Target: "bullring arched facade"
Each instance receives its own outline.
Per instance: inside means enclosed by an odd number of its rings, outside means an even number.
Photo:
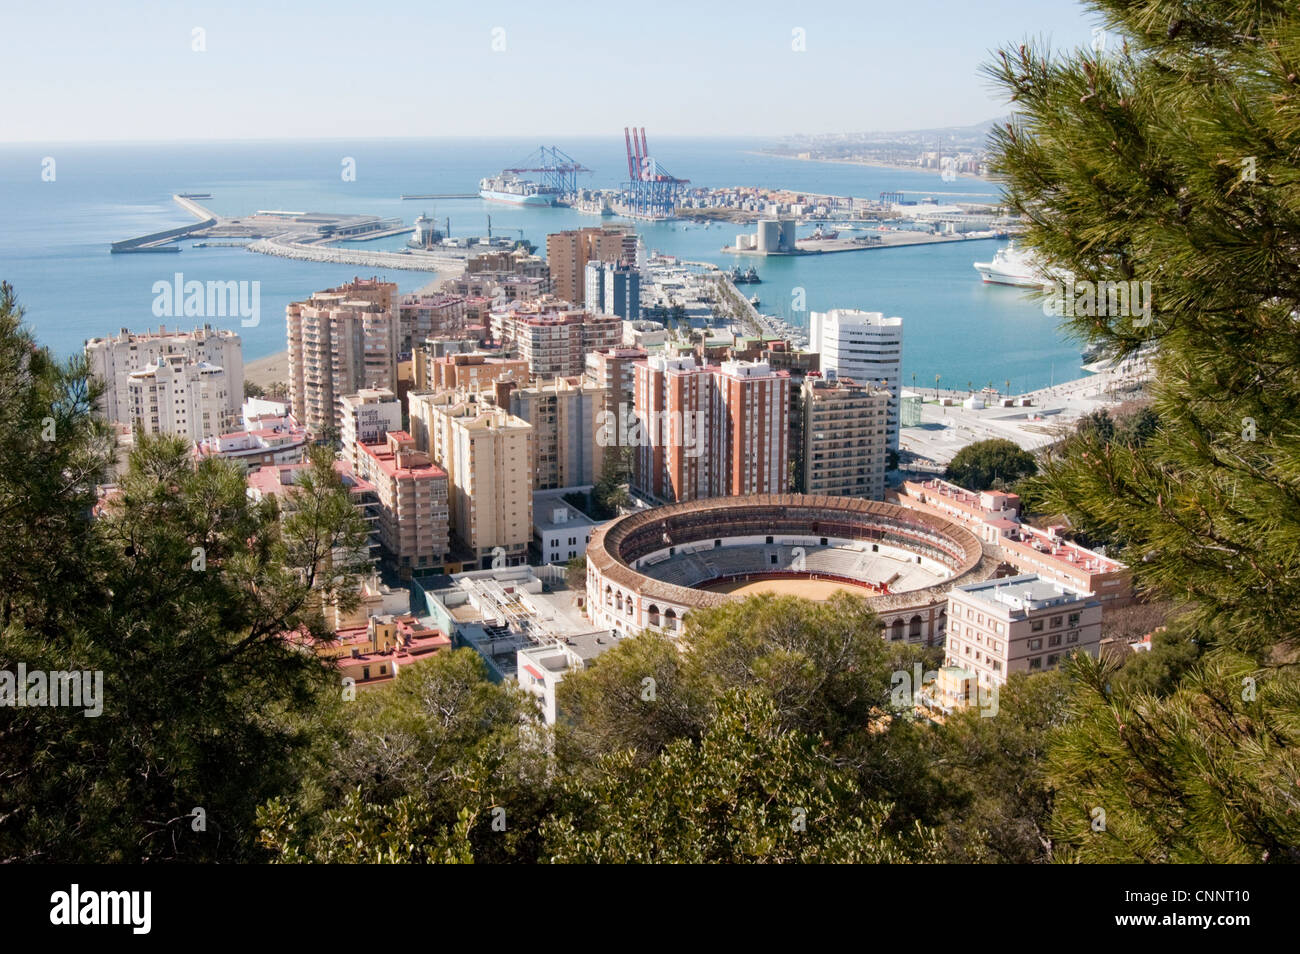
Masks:
[[[884,639],[929,645],[942,644],[946,627],[947,592],[956,582],[976,582],[992,575],[997,562],[986,555],[980,541],[961,525],[933,515],[878,501],[832,496],[788,495],[752,495],[708,499],[653,508],[619,518],[594,532],[587,551],[587,609],[593,624],[630,637],[649,627],[676,635],[691,612],[739,600],[743,597],[680,585],[648,575],[641,570],[709,549],[767,544],[774,548],[810,547],[826,551],[853,546],[899,555],[944,578],[934,586],[867,597],[880,618]],[[800,575],[790,569],[762,576]],[[832,573],[818,577],[849,581]]]

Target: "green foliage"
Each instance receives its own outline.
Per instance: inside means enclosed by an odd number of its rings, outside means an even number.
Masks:
[[[1117,36],[1102,54],[1085,51],[1059,57],[1029,44],[1003,53],[989,72],[1015,102],[1018,113],[993,136],[994,170],[1005,179],[1011,205],[1030,222],[1026,243],[1079,280],[1151,282],[1153,310],[1148,324],[1142,315],[1076,316],[1068,324],[1080,335],[1124,354],[1149,345],[1156,348],[1153,400],[1159,424],[1144,445],[1107,444],[1082,434],[1045,463],[1038,485],[1047,507],[1099,535],[1122,542],[1145,590],[1189,605],[1201,638],[1258,654],[1275,642],[1300,643],[1300,505],[1300,434],[1293,421],[1300,394],[1300,342],[1295,319],[1300,302],[1300,252],[1288,237],[1300,233],[1300,179],[1294,159],[1300,149],[1293,62],[1300,47],[1300,11],[1277,4],[1106,1],[1095,5]]]
[[[949,464],[945,475],[947,479],[969,490],[977,492],[992,489],[1005,489],[1024,477],[1032,475],[1038,470],[1033,455],[1023,450],[1011,441],[1003,439],[990,439],[969,445],[958,452]]]
[[[760,691],[728,690],[720,699],[701,740],[678,739],[647,763],[640,763],[631,750],[601,758],[594,781],[573,780],[560,797],[580,809],[547,818],[541,825],[549,859],[556,862],[762,863],[817,862],[893,863],[935,860],[938,840],[933,832],[919,827],[902,836],[885,831],[890,806],[861,798],[851,774],[838,769],[818,738],[785,728],[776,703]]]
[[[515,687],[489,682],[482,661],[473,650],[445,652],[404,671],[394,685],[362,692],[355,701],[335,704],[317,744],[314,766],[294,799],[269,802],[260,815],[261,843],[284,862],[376,861],[410,863],[478,860],[492,862],[537,860],[537,825],[547,806],[545,732],[534,702]]]
[[[989,718],[979,707],[962,710],[949,717],[942,728],[930,740],[930,765],[943,778],[947,796],[943,815],[944,859],[962,863],[1038,863],[1052,861],[1051,823],[1054,792],[1047,775],[1047,746],[1052,732],[1065,724],[1071,684],[1063,673],[1056,671],[1030,676],[1015,674],[999,689],[997,713]]]
[[[0,299],[0,359],[5,365],[0,392],[1,502],[5,531],[0,537],[0,576],[4,577],[0,669],[102,672],[102,714],[92,718],[72,706],[7,709],[0,738],[0,859],[31,861],[241,860],[250,856],[255,809],[293,777],[307,741],[314,701],[330,677],[326,667],[282,638],[290,630],[322,632],[321,593],[350,592],[349,548],[365,538],[365,528],[326,459],[313,464],[295,499],[297,510],[282,523],[274,505],[250,503],[242,475],[229,464],[208,460],[195,466],[186,442],[140,436],[117,496],[96,521],[89,515],[95,487],[109,458],[102,425],[90,413],[96,388],[81,361],[60,368],[30,342],[6,287]],[[41,441],[42,418],[53,416],[54,441]],[[204,809],[207,830],[195,831],[196,807]]]
[[[570,589],[580,592],[585,591],[587,570],[587,562],[585,554],[569,560],[566,564],[565,573],[565,582]]]
[[[1086,657],[1075,657],[1070,672],[1080,685],[1070,702],[1070,721],[1051,746],[1049,775],[1057,791],[1052,828],[1063,859],[1094,863],[1206,863],[1295,862],[1300,860],[1300,818],[1294,805],[1300,754],[1300,674],[1293,668],[1261,669],[1248,657],[1222,650],[1195,667],[1172,695],[1162,699],[1111,685],[1112,666]]]

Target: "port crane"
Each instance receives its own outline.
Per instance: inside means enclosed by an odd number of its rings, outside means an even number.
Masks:
[[[689,180],[675,177],[650,156],[644,127],[624,128],[628,164],[629,180],[628,190],[632,213],[650,217],[665,217],[674,214],[677,200]]]
[[[541,146],[522,161],[519,166],[503,170],[515,174],[536,174],[540,176],[542,186],[564,197],[575,195],[578,191],[577,176],[592,171],[554,145],[550,146]]]

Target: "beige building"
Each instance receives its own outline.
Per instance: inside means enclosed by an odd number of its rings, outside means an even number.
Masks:
[[[890,395],[888,391],[867,386],[846,378],[824,377],[814,371],[805,378],[802,388],[802,465],[799,492],[884,499],[888,444],[887,427]]]
[[[585,302],[585,268],[588,261],[613,262],[627,261],[627,230],[597,227],[587,227],[582,229],[550,234],[547,238],[547,257],[553,294],[577,306]]]
[[[340,432],[343,457],[353,464],[354,468],[358,466],[359,445],[383,443],[388,433],[402,430],[402,411],[400,401],[390,388],[365,388],[354,394],[344,395],[339,399],[341,421]]]
[[[498,381],[510,381],[522,386],[530,381],[528,362],[522,358],[503,357],[481,352],[451,354],[433,358],[426,356],[416,364],[415,391],[438,390],[490,391]]]
[[[471,395],[449,391],[410,394],[410,421],[417,444],[425,449],[448,473],[450,522],[454,543],[467,552],[465,556],[481,566],[526,564],[528,544],[532,537],[532,426],[505,410]]]
[[[204,362],[195,363],[183,354],[169,354],[127,375],[126,423],[137,426],[146,434],[162,434],[180,436],[196,443],[231,431],[238,423],[239,417],[229,411],[231,382],[223,368]]]
[[[1029,574],[954,587],[949,594],[944,664],[969,670],[982,686],[1002,684],[1011,673],[1032,673],[1058,668],[1068,655],[1080,650],[1096,657],[1100,645],[1102,608],[1100,601],[1090,594]]]
[[[513,415],[531,424],[533,429],[534,488],[538,491],[595,484],[603,472],[604,448],[597,438],[601,412],[606,408],[609,397],[607,390],[581,378],[571,377],[509,391],[509,409]]]
[[[378,536],[387,558],[401,572],[441,569],[449,549],[448,476],[443,469],[433,464],[428,454],[416,449],[414,439],[404,431],[389,431],[381,443],[360,444],[357,449],[357,475],[375,487],[379,501]]]
[[[340,397],[368,388],[398,388],[397,363],[399,348],[399,320],[392,301],[397,284],[363,280],[315,294],[307,301],[291,303],[286,309],[288,358],[291,398],[294,418],[316,436],[330,427],[342,427]]]
[[[102,413],[110,422],[131,423],[129,380],[132,372],[157,366],[159,359],[182,355],[190,365],[203,363],[223,369],[226,383],[225,411],[231,420],[238,420],[243,399],[244,376],[241,337],[232,330],[213,330],[210,325],[187,332],[169,331],[162,327],[156,332],[132,333],[123,327],[117,336],[89,339],[84,346],[91,373],[106,383],[99,405]]]

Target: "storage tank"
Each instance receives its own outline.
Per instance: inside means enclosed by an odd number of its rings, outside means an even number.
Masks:
[[[779,233],[778,250],[786,252],[792,252],[796,251],[797,223],[794,219],[784,219],[779,221]]]
[[[755,247],[758,251],[765,252],[778,251],[780,246],[780,223],[775,220],[765,219],[758,221],[755,237]]]

